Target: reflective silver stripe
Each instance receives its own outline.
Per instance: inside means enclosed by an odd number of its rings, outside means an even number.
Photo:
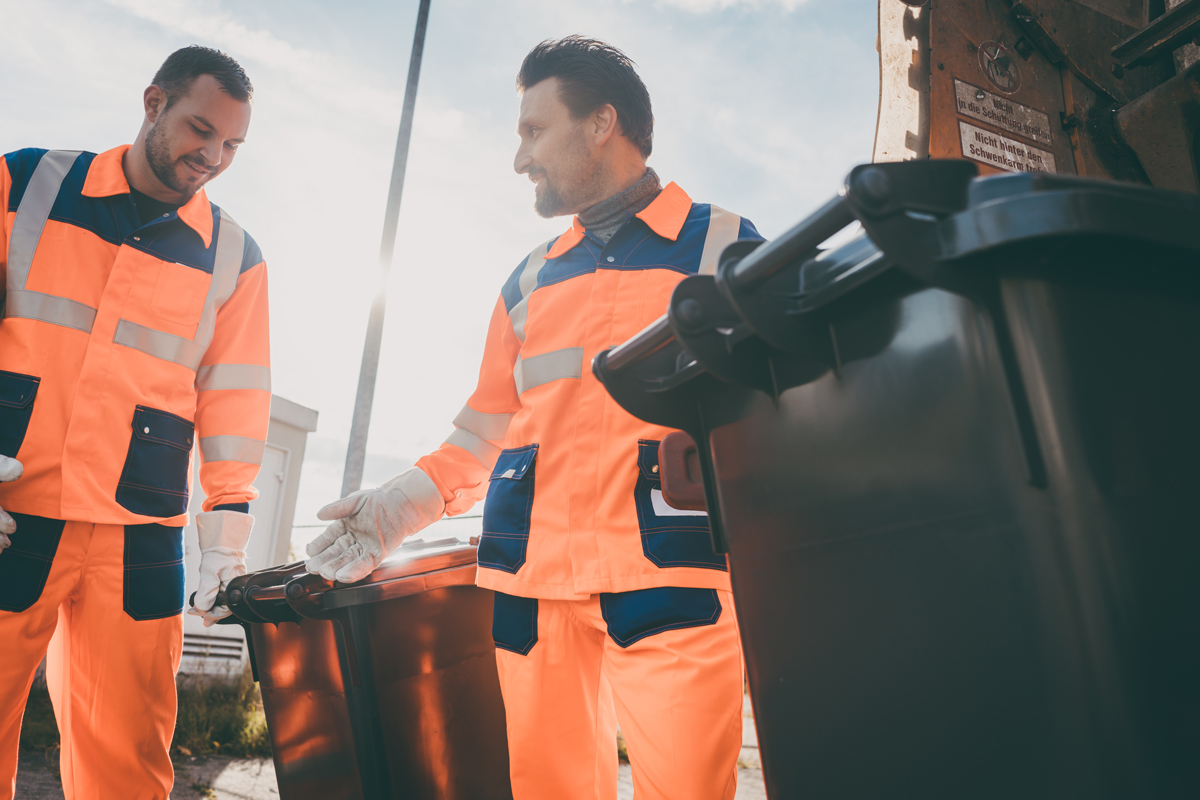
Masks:
[[[232,461],[256,465],[261,465],[267,442],[246,437],[227,435],[216,436],[204,437],[199,439],[200,453],[205,463],[217,461]]]
[[[81,151],[48,151],[42,157],[28,183],[17,211],[10,236],[8,252],[6,286],[9,291],[24,289],[26,284],[36,249],[62,183]]]
[[[243,258],[245,235],[243,230],[225,211],[221,209],[214,261],[214,270],[202,314],[193,340],[203,354],[207,350],[214,336],[216,316],[220,307],[232,294],[236,286]]]
[[[582,379],[583,370],[583,347],[574,347],[559,350],[523,359],[519,356],[514,369],[514,379],[519,394],[541,385],[564,378]]]
[[[492,468],[499,456],[501,449],[470,432],[461,428],[456,428],[444,442],[460,447],[470,453],[485,467]]]
[[[545,265],[545,256],[549,252],[552,240],[548,240],[529,254],[518,282],[522,297],[509,313],[514,332],[518,340],[524,343],[528,301],[529,297],[536,286],[538,274]]]
[[[204,350],[191,340],[156,330],[121,319],[116,329],[113,342],[142,352],[153,357],[178,364],[193,370],[197,369],[204,354]]]
[[[197,391],[252,389],[270,391],[271,386],[270,368],[257,365],[229,364],[218,364],[200,367],[197,372],[196,385]]]
[[[699,274],[715,275],[721,253],[730,244],[737,241],[740,229],[741,217],[716,206],[712,205],[710,209],[710,220],[700,261]]]
[[[504,441],[513,414],[486,414],[475,410],[466,405],[459,413],[453,421],[454,427],[469,431],[484,440],[499,441]]]
[[[37,320],[90,333],[97,313],[96,309],[73,300],[26,290],[9,288],[7,294],[5,316],[12,318],[23,318]]]
[[[243,256],[244,230],[221,209],[213,272],[205,303],[195,335],[191,340],[142,326],[123,319],[119,320],[113,341],[151,356],[197,370],[213,338],[217,311],[235,290]]]

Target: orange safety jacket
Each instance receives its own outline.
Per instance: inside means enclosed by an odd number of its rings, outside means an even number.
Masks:
[[[0,486],[0,508],[43,517],[110,524],[186,524],[192,447],[198,440],[206,511],[223,508],[244,512],[257,493],[253,486],[265,448],[270,402],[267,270],[255,241],[200,191],[175,212],[142,226],[121,166],[127,145],[102,153],[24,149],[0,159],[0,268],[4,317],[0,322],[0,452],[24,463],[23,478]]]
[[[490,323],[477,389],[454,421],[455,431],[438,450],[416,462],[438,488],[450,514],[464,513],[486,493],[478,573],[478,585],[513,595],[551,599],[580,599],[596,593],[623,592],[663,586],[729,589],[726,558],[713,552],[705,515],[672,509],[663,502],[658,473],[658,442],[670,429],[640,421],[619,407],[588,368],[595,355],[630,338],[665,313],[673,287],[687,275],[714,272],[721,250],[736,240],[762,240],[751,222],[715,206],[696,204],[673,182],[646,208],[626,221],[606,244],[588,234],[576,217],[570,230],[532,251],[503,286]]]

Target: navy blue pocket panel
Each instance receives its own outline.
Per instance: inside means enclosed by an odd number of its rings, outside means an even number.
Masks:
[[[625,648],[640,640],[668,630],[714,625],[721,615],[722,609],[716,589],[660,587],[621,593],[601,593],[600,598],[601,608],[609,636],[621,647]]]
[[[694,567],[727,571],[726,556],[715,553],[712,549],[707,513],[678,510],[667,505],[662,496],[658,457],[659,441],[638,440],[638,475],[634,492],[644,555],[658,567]]]
[[[26,611],[39,599],[43,592],[66,522],[14,512],[9,512],[16,523],[17,531],[9,536],[12,545],[0,553],[0,610],[12,612]]]
[[[135,620],[151,620],[175,616],[183,612],[185,585],[185,571],[183,557],[183,528],[151,523],[125,526],[123,593],[123,606],[126,613]]]
[[[481,538],[478,550],[478,563],[480,567],[495,569],[514,574],[525,564],[535,484],[535,467],[538,445],[533,445],[502,451],[498,458],[490,480],[483,513]]]
[[[26,435],[40,381],[37,377],[0,370],[0,454],[13,458],[17,456]]]
[[[120,505],[133,513],[154,517],[172,517],[186,512],[188,504],[188,472],[194,436],[194,424],[180,416],[138,405],[133,418],[131,439],[125,464],[118,485],[115,498]]]
[[[493,630],[493,639],[497,648],[508,650],[523,656],[529,653],[538,640],[537,630],[538,602],[537,598],[527,598],[508,595],[500,592],[494,592]]]

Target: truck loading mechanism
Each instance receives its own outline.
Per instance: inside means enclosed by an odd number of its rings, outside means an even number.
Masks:
[[[1200,192],[1200,69],[1192,43],[1200,32],[1200,0],[923,0],[881,0],[879,7],[880,107],[873,161],[893,161],[920,158],[965,158],[981,165],[981,174],[1030,170],[1130,181],[1178,191]]]

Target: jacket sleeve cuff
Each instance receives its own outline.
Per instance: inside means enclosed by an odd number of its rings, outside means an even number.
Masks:
[[[226,548],[239,551],[245,551],[254,523],[254,517],[248,514],[229,510],[215,510],[196,514],[196,524],[201,552],[217,548]]]

